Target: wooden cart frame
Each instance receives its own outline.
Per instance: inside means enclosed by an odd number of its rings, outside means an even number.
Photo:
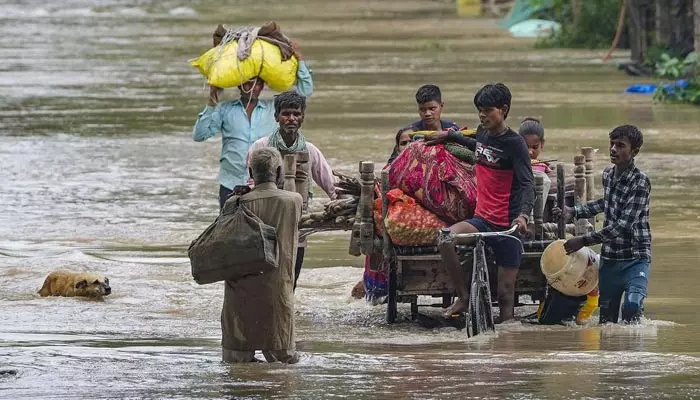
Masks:
[[[409,303],[411,307],[411,317],[415,318],[419,312],[418,296],[430,296],[442,299],[440,303],[426,305],[434,307],[448,307],[456,293],[436,247],[402,247],[394,245],[384,229],[382,238],[376,235],[373,217],[375,176],[373,162],[360,162],[359,172],[362,191],[352,232],[349,253],[356,256],[381,253],[389,266],[386,321],[391,324],[397,320],[397,303]],[[529,237],[522,241],[524,252],[515,287],[516,305],[521,305],[518,301],[519,297],[527,294],[535,303],[544,300],[547,290],[547,283],[540,267],[540,261],[543,250],[554,240],[565,237],[566,233],[582,234],[595,228],[595,218],[577,220],[569,224],[551,222],[551,209],[555,204],[572,206],[594,199],[593,159],[595,152],[593,148],[585,147],[574,158],[574,190],[565,191],[565,173],[563,164],[557,164],[556,194],[543,194],[543,177],[535,175],[535,188],[536,196],[533,220],[529,227]],[[465,270],[465,276],[471,277],[473,246],[458,246],[461,264]],[[389,190],[388,171],[384,170],[381,174],[381,191],[383,198],[382,216],[386,218],[388,207],[386,194]],[[492,257],[487,255],[492,293],[496,293],[496,269]]]

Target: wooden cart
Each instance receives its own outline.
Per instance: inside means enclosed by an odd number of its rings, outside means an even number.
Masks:
[[[418,296],[430,296],[441,299],[439,303],[427,305],[435,307],[449,307],[456,293],[436,247],[404,247],[393,245],[385,230],[382,237],[376,236],[373,217],[375,174],[373,162],[361,162],[359,168],[361,194],[353,226],[349,253],[356,256],[381,253],[389,266],[388,281],[388,293],[386,319],[389,324],[396,321],[398,303],[410,303],[412,319],[418,315]],[[570,206],[593,199],[594,190],[592,165],[594,153],[593,148],[584,148],[574,159],[574,190],[565,191],[564,164],[557,165],[556,194],[543,194],[543,176],[535,176],[536,196],[534,218],[529,228],[529,235],[523,241],[524,252],[515,287],[516,305],[521,305],[518,300],[524,295],[536,302],[543,300],[547,290],[547,282],[540,269],[540,258],[547,245],[558,238],[563,238],[566,233],[580,234],[594,228],[595,219],[579,220],[571,224],[555,223],[551,220],[551,210],[554,205],[565,203]],[[470,277],[472,266],[472,246],[458,246],[461,264],[465,270],[465,276]],[[384,201],[382,213],[386,217],[388,207],[386,194],[389,190],[387,170],[381,172],[382,193]],[[492,258],[487,255],[492,294],[496,294],[496,268]]]

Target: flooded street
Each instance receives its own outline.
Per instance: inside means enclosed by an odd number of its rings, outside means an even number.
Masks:
[[[649,97],[621,94],[629,84],[648,81],[631,78],[600,61],[601,51],[533,49],[532,42],[509,38],[492,20],[456,19],[452,1],[427,0],[391,1],[302,1],[66,0],[62,1],[6,0],[0,6],[0,166],[0,398],[7,399],[270,399],[389,399],[700,398],[700,322],[697,317],[700,247],[700,112],[697,107],[654,105]],[[208,49],[216,23],[252,25],[275,19],[287,34],[296,39],[314,75],[315,90],[308,106],[303,132],[341,173],[355,173],[360,159],[384,163],[392,150],[396,128],[418,118],[413,94],[420,85],[433,82],[442,88],[446,118],[474,127],[478,120],[472,102],[474,92],[487,81],[503,81],[515,96],[508,120],[514,128],[527,115],[541,118],[548,133],[543,157],[571,163],[579,146],[599,147],[598,173],[607,165],[607,134],[616,124],[631,123],[641,127],[646,139],[636,165],[648,173],[653,184],[651,219],[654,242],[646,320],[639,326],[540,327],[517,322],[500,326],[498,334],[470,339],[454,328],[428,329],[407,321],[389,326],[384,321],[385,308],[350,298],[350,290],[362,275],[363,260],[348,255],[348,233],[312,235],[296,295],[297,346],[303,357],[298,365],[260,364],[230,366],[220,362],[220,318],[223,284],[198,286],[191,277],[186,247],[217,215],[219,139],[197,144],[191,140],[192,125],[208,99],[204,79],[186,62]],[[103,303],[66,297],[40,298],[37,292],[48,272],[59,269],[97,271],[109,277],[113,292]],[[409,316],[409,305],[399,305],[400,315]],[[319,194],[312,205],[319,208],[326,198]],[[623,51],[614,54],[618,61],[628,57]]]

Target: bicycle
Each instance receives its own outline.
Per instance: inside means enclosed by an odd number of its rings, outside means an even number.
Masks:
[[[522,248],[522,243],[517,237],[511,236],[517,229],[516,225],[506,231],[494,232],[481,232],[462,234],[453,234],[446,228],[440,230],[439,242],[444,244],[465,245],[475,244],[472,251],[473,257],[473,263],[468,307],[467,330],[468,338],[488,331],[495,331],[495,327],[492,310],[490,282],[486,256],[484,238],[502,236],[508,237],[518,241]]]

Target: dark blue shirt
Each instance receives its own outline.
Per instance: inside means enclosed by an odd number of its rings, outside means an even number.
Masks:
[[[428,130],[425,125],[424,121],[420,120],[414,122],[407,126],[409,127],[415,131],[423,131]],[[458,125],[451,121],[445,120],[440,120],[442,130],[446,130],[451,128],[455,129],[459,129]]]

